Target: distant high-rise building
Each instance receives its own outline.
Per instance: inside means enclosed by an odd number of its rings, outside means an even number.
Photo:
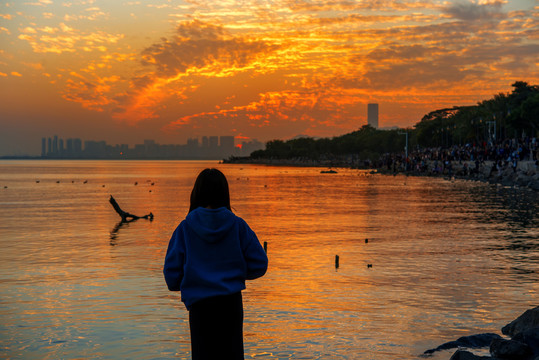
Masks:
[[[193,157],[198,152],[199,148],[199,143],[198,138],[188,138],[184,153],[186,157]]]
[[[50,155],[52,152],[52,139],[49,137],[47,140],[47,155]]]
[[[218,147],[219,143],[219,139],[218,136],[210,136],[209,139],[209,146],[214,152]]]
[[[55,135],[52,142],[52,154],[57,155],[58,153],[58,137],[59,136]]]
[[[207,136],[203,136],[202,139],[201,147],[202,146],[204,148],[208,148],[209,146],[209,141]]]
[[[198,138],[189,138],[187,141],[187,146],[195,149],[199,147],[199,143]]]
[[[47,147],[46,149],[47,140],[46,138],[42,138],[42,145],[41,156],[46,156],[47,154]]]
[[[71,157],[72,156],[74,156],[73,139],[70,138],[66,140],[66,154]]]
[[[158,156],[159,150],[158,152],[159,146],[154,140],[144,140],[145,151],[145,155],[149,157],[153,157]]]
[[[82,152],[82,141],[80,138],[77,138],[73,139],[73,147],[74,155],[79,157]]]
[[[235,146],[234,136],[221,136],[219,140],[220,142],[220,149],[222,156],[229,156],[233,154],[234,152],[234,144]]]
[[[85,141],[84,151],[86,157],[95,158],[102,158],[106,156],[106,151],[107,145],[105,141]]]
[[[59,144],[58,147],[58,152],[59,154],[63,154],[64,150],[64,141],[63,139],[59,139],[58,144]]]
[[[378,129],[379,119],[379,105],[376,103],[370,103],[372,104],[368,104],[368,114],[367,118],[368,120],[368,124],[374,128]]]

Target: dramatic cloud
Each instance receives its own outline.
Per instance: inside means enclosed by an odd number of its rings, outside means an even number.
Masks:
[[[507,2],[500,0],[482,2],[478,2],[462,0],[452,3],[446,7],[445,6],[444,12],[451,17],[467,21],[487,19],[487,20],[504,18],[506,16],[502,12],[502,6]]]
[[[291,137],[300,133],[316,136],[333,136],[355,130],[366,122],[366,103],[380,102],[380,125],[412,126],[426,113],[441,107],[472,104],[500,92],[510,91],[510,86],[516,79],[539,84],[539,7],[528,1],[478,0],[275,0],[258,2],[197,0],[180,3],[171,1],[129,1],[117,6],[105,1],[71,1],[31,0],[32,4],[17,1],[0,7],[0,40],[4,46],[0,52],[0,80],[4,89],[35,89],[52,98],[46,109],[78,109],[79,115],[65,116],[65,124],[72,124],[73,118],[95,116],[125,129],[125,134],[145,137],[150,129],[156,139],[185,140],[189,137],[216,134],[238,134],[263,140]],[[4,94],[6,110],[14,103],[14,90]]]
[[[26,41],[31,45],[34,52],[39,53],[56,53],[60,54],[66,52],[76,52],[81,50],[86,51],[96,51],[104,52],[108,50],[108,45],[114,44],[124,37],[122,34],[111,34],[101,31],[91,33],[87,33],[80,31],[68,26],[61,22],[58,27],[45,27],[38,29],[27,27],[21,30],[21,34],[17,37],[21,40]]]
[[[214,75],[230,76],[229,70],[234,69],[238,71],[254,65],[257,59],[270,52],[274,51],[279,47],[262,41],[234,37],[227,33],[223,27],[204,23],[197,20],[180,24],[177,29],[176,34],[172,39],[163,39],[161,43],[155,44],[146,49],[142,53],[144,65],[154,65],[157,69],[156,75],[169,77],[184,73],[189,69],[202,69],[208,67],[215,71]]]
[[[146,75],[133,78],[131,82],[131,90],[120,98],[120,107],[115,110],[115,117],[132,123],[157,116],[152,109],[155,105],[171,96],[183,97],[183,93],[191,87],[180,84],[180,80],[186,82],[185,78],[194,76],[213,77],[230,77],[241,72],[261,67],[262,61],[271,53],[277,50],[279,46],[260,41],[230,35],[223,27],[204,23],[200,21],[192,21],[179,24],[176,30],[176,34],[170,39],[165,38],[159,43],[153,45],[142,51],[142,65],[156,69],[148,72]]]

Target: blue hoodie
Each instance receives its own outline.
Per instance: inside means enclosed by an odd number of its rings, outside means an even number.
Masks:
[[[216,209],[210,209],[199,207],[188,214],[175,230],[170,240],[165,260],[163,272],[169,291],[181,291],[181,297],[187,309],[194,303],[202,299],[214,296],[233,294],[245,289],[245,280],[252,280],[264,275],[268,265],[268,258],[257,237],[244,220],[234,214],[224,207]]]

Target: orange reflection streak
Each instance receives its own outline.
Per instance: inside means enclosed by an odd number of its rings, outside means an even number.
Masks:
[[[349,206],[351,197],[343,193],[342,178],[332,178],[333,184],[329,184],[327,178],[320,178],[319,169],[303,169],[265,167],[253,171],[254,166],[232,175],[230,183],[234,206],[240,216],[248,215],[246,220],[256,232],[261,242],[267,241],[270,266],[267,275],[257,281],[248,283],[245,293],[246,319],[257,316],[257,322],[245,322],[246,342],[252,335],[264,342],[279,342],[286,338],[288,343],[302,343],[324,337],[324,326],[333,327],[344,320],[333,317],[333,310],[353,313],[370,307],[368,296],[362,295],[371,292],[372,287],[366,265],[369,260],[368,249],[364,248],[365,233],[358,231],[355,239],[346,233],[352,228],[366,228],[368,219],[365,215],[368,211],[357,198],[353,201],[363,210],[344,218],[339,209]],[[341,265],[337,271],[334,264],[335,255],[340,255]],[[266,321],[257,314],[271,314],[271,320]],[[235,174],[242,174],[246,178],[235,178]],[[322,188],[325,196],[318,196]],[[357,191],[355,187],[349,190],[353,193]],[[282,214],[295,214],[292,216],[282,216]],[[286,230],[292,228],[296,231],[290,232]]]
[[[250,356],[314,358],[350,357],[416,359],[418,354],[447,340],[495,328],[521,314],[523,304],[535,306],[536,283],[534,253],[526,250],[537,245],[537,230],[528,222],[537,220],[529,210],[528,196],[516,206],[513,192],[503,193],[486,185],[432,178],[374,175],[360,170],[338,169],[338,174],[320,174],[320,168],[304,168],[217,164],[213,162],[135,161],[78,161],[48,162],[28,160],[3,165],[3,177],[10,185],[3,201],[24,211],[25,217],[13,215],[3,228],[7,241],[1,254],[2,290],[5,296],[8,351],[31,355],[40,351],[56,358],[81,356],[95,357],[105,353],[121,357],[127,347],[136,349],[135,358],[162,351],[163,342],[170,342],[171,354],[189,352],[188,317],[177,293],[169,293],[161,275],[164,255],[172,231],[187,213],[189,195],[199,170],[217,165],[229,179],[233,211],[247,221],[262,242],[268,241],[269,271],[264,277],[248,283],[244,293],[246,354]],[[155,213],[154,221],[139,220],[119,229],[113,242],[109,232],[120,219],[107,201],[112,193],[123,209],[136,214]],[[505,221],[520,229],[518,239],[507,235]],[[521,210],[524,217],[520,225],[512,215]],[[334,257],[340,255],[340,268],[335,270]],[[61,346],[62,341],[73,341],[69,348]],[[421,339],[410,344],[410,334]],[[506,210],[505,196],[513,201]],[[140,354],[140,344],[149,351]]]

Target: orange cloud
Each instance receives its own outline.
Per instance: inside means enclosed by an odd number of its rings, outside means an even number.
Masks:
[[[233,128],[243,133],[263,133],[269,130],[287,127],[289,137],[299,133],[315,135],[320,135],[329,129],[336,133],[350,127],[356,128],[359,118],[358,114],[351,112],[351,108],[347,109],[351,104],[353,109],[365,101],[361,95],[343,93],[336,97],[332,90],[320,88],[315,91],[298,91],[294,92],[288,91],[264,93],[259,96],[259,100],[243,106],[235,106],[230,109],[224,109],[214,112],[207,112],[182,117],[164,127],[164,132],[176,131],[185,127],[202,128],[206,129]],[[324,130],[319,129],[321,124]]]
[[[175,36],[171,39],[165,39],[160,43],[155,44],[142,51],[143,64],[155,66],[157,75],[170,77],[196,69],[208,71],[208,76],[218,76],[222,73],[226,76],[246,68],[255,62],[259,57],[263,57],[269,52],[277,50],[278,46],[258,40],[232,36],[226,32],[223,27],[209,24],[196,20],[189,22],[183,22],[178,25]]]
[[[269,52],[275,51],[278,46],[255,40],[231,36],[223,27],[204,23],[200,21],[191,21],[178,24],[175,35],[170,39],[166,39],[145,49],[142,53],[142,66],[154,69],[145,75],[132,79],[131,90],[119,97],[120,105],[115,111],[114,118],[133,123],[158,117],[155,108],[163,101],[173,96],[181,100],[185,91],[190,91],[189,87],[179,82],[194,76],[212,77],[229,77],[257,66],[257,62]]]
[[[467,21],[471,21],[483,19],[487,19],[490,20],[494,18],[504,18],[505,14],[502,11],[502,6],[507,2],[502,0],[490,0],[488,1],[481,1],[477,2],[471,1],[454,2],[449,4],[443,8],[444,13],[451,17]]]
[[[33,54],[24,53],[27,59],[38,54],[44,69],[37,69],[36,60],[7,59],[1,64],[4,74],[10,74],[13,66],[23,63],[51,76],[46,82],[55,82],[63,99],[80,103],[83,108],[106,113],[100,115],[142,128],[149,125],[179,135],[227,128],[235,134],[261,138],[294,136],[299,133],[322,136],[336,135],[356,129],[366,122],[366,102],[380,102],[381,123],[414,124],[427,112],[440,107],[472,103],[508,88],[518,78],[535,84],[538,80],[539,36],[539,8],[517,6],[513,3],[497,0],[432,1],[392,0],[365,1],[283,0],[268,3],[200,0],[181,4],[167,1],[151,6],[139,1],[128,2],[123,20],[133,13],[141,27],[149,26],[145,38],[123,26],[127,34],[117,34],[109,18],[119,18],[115,8],[104,2],[62,2],[64,13],[49,5],[46,12],[20,12],[20,22],[0,28],[1,35],[18,46],[30,44]],[[158,19],[161,23],[175,21],[172,33],[160,38]],[[35,77],[35,72],[28,71],[23,78]]]
[[[107,50],[107,45],[115,44],[124,37],[122,34],[109,34],[101,31],[90,33],[84,33],[66,25],[65,23],[60,23],[59,27],[55,28],[46,26],[42,28],[36,29],[31,27],[27,27],[21,30],[21,33],[18,38],[28,42],[32,47],[34,52],[39,53],[55,53],[60,54],[65,52],[72,53],[77,51],[81,48],[86,51],[99,51],[103,52]]]

